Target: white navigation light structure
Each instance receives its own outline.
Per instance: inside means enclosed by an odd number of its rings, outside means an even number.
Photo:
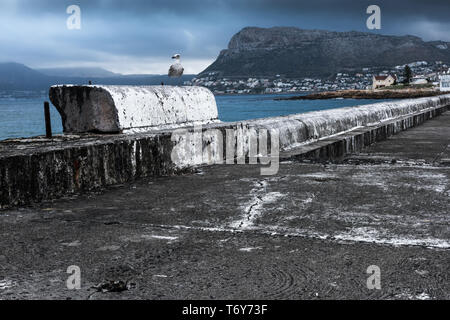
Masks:
[[[183,75],[184,71],[184,69],[180,62],[180,59],[181,55],[180,54],[176,54],[171,58],[175,60],[175,63],[170,67],[168,75],[169,75],[169,77],[179,78]]]

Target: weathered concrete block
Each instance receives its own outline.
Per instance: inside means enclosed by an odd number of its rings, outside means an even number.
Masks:
[[[215,98],[211,91],[202,87],[147,86],[105,86],[101,85],[85,86],[62,85],[50,87],[49,98],[61,115],[65,133],[82,133],[87,132],[110,133],[118,133],[128,129],[145,128],[161,129],[194,124],[202,124],[217,122],[218,114]]]

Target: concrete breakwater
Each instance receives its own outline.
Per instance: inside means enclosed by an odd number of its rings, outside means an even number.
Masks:
[[[132,129],[139,128],[144,129],[167,128],[196,123],[203,124],[217,122],[218,114],[214,96],[208,89],[201,87],[147,86],[115,86],[95,85],[85,86],[62,85],[51,87],[49,93],[50,99],[61,115],[64,133],[83,133],[88,132],[111,133],[120,133]]]
[[[313,153],[322,147],[324,139],[345,134],[347,140],[353,132],[360,132],[365,128],[370,128],[367,138],[360,142],[361,147],[386,138],[390,135],[417,125],[447,110],[450,105],[450,94],[436,97],[406,100],[356,107],[331,110],[273,118],[233,123],[218,123],[205,125],[200,128],[188,127],[182,130],[155,130],[137,133],[126,133],[110,135],[91,134],[59,136],[51,140],[42,138],[9,140],[0,143],[0,207],[4,208],[52,199],[105,186],[132,181],[141,177],[170,175],[183,171],[193,166],[223,163],[224,156],[232,154],[236,158],[246,158],[251,150],[255,149],[253,135],[265,130],[269,135],[276,130],[281,151],[291,157],[307,152],[311,155],[323,156],[323,153]],[[270,142],[265,146],[257,146],[258,150],[263,147],[270,151],[271,146]],[[178,161],[174,162],[174,152]],[[326,156],[334,154],[331,150]],[[182,143],[185,147],[179,148]],[[226,143],[222,140],[228,138]]]
[[[297,96],[285,98],[279,98],[274,100],[316,100],[335,99],[339,98],[344,99],[406,99],[428,97],[436,96],[444,94],[441,91],[432,89],[416,89],[413,88],[409,89],[396,89],[374,90],[352,90],[330,91],[315,93],[301,96]]]

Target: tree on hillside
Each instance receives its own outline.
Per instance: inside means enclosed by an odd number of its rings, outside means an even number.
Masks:
[[[404,83],[405,85],[409,85],[411,81],[412,77],[412,71],[411,69],[407,64],[404,69]]]

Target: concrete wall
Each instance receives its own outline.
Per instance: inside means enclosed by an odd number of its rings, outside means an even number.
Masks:
[[[170,175],[185,171],[196,165],[220,163],[227,153],[237,157],[247,157],[252,146],[251,133],[275,130],[279,133],[280,145],[282,150],[298,155],[293,149],[303,148],[302,153],[312,157],[334,157],[386,138],[390,135],[417,125],[445,111],[450,105],[450,95],[437,97],[398,101],[351,108],[346,108],[281,117],[223,124],[212,124],[198,128],[189,128],[183,131],[169,130],[134,134],[61,136],[49,141],[43,138],[11,140],[0,142],[0,207],[4,208],[52,199],[105,186],[132,181],[141,177]],[[342,134],[365,131],[356,138],[338,138],[335,144],[320,145],[323,141]],[[220,141],[227,137],[227,133],[232,138],[228,144]],[[269,150],[272,145],[265,145]],[[193,152],[197,147],[200,152]]]
[[[181,167],[187,167],[191,165],[198,165],[216,163],[221,163],[230,146],[227,147],[226,138],[231,132],[234,140],[231,145],[236,147],[232,151],[235,157],[248,158],[251,145],[251,138],[255,133],[266,132],[269,136],[275,130],[279,136],[279,144],[281,151],[288,151],[320,140],[331,136],[369,126],[381,126],[383,122],[387,122],[407,116],[411,118],[415,116],[437,108],[450,105],[450,95],[435,97],[392,101],[356,107],[343,108],[278,117],[225,124],[215,124],[202,128],[207,131],[202,142],[203,156],[195,151],[199,149],[198,134],[193,130],[178,130],[176,142],[178,146],[176,150],[176,164]],[[268,140],[268,145],[263,147],[271,148],[271,144]]]
[[[50,99],[61,115],[65,133],[84,133],[88,132],[117,133],[136,128],[155,129],[173,126],[188,125],[194,123],[209,123],[217,121],[218,115],[214,96],[208,89],[201,87],[147,86],[70,86],[52,86],[49,93]]]

